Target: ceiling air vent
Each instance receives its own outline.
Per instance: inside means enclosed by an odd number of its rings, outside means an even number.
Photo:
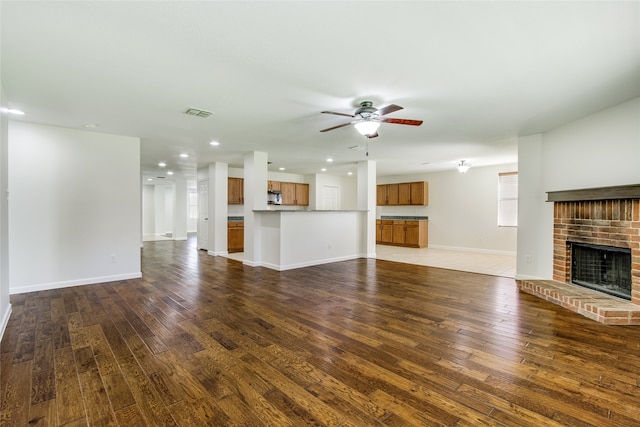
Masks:
[[[193,108],[189,108],[185,113],[185,114],[204,118],[208,117],[212,115],[212,112],[211,112],[204,110]]]

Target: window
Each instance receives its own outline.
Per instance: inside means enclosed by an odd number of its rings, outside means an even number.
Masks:
[[[189,219],[197,219],[198,208],[197,207],[197,194],[194,190],[194,192],[189,192],[188,195],[188,205]]]
[[[509,172],[507,173],[499,173],[498,194],[498,226],[511,227],[517,227],[518,209],[518,172]]]

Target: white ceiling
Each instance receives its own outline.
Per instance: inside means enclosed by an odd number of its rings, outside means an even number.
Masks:
[[[11,107],[23,110],[28,114],[17,119],[81,129],[90,122],[98,126],[92,131],[141,137],[141,168],[146,178],[163,174],[156,164],[164,160],[170,169],[193,180],[196,168],[214,161],[228,162],[230,167],[242,167],[244,152],[267,151],[273,172],[279,167],[298,174],[318,173],[325,166],[331,174],[346,174],[359,160],[376,160],[378,176],[452,169],[461,158],[476,166],[517,162],[516,136],[542,132],[567,121],[640,95],[640,2],[268,2],[151,2],[73,2],[1,1],[2,82]],[[361,100],[372,100],[378,108],[393,102],[406,108],[386,116],[424,120],[422,127],[383,124],[376,139],[369,140],[369,155],[348,148],[368,143],[351,126],[324,133],[319,130],[348,121],[346,117],[319,113],[324,110],[352,113]],[[198,118],[183,114],[190,106],[214,112],[210,118]],[[208,145],[212,139],[222,143],[217,149]],[[191,155],[187,160],[178,158],[181,151]],[[336,160],[328,166],[327,156]]]

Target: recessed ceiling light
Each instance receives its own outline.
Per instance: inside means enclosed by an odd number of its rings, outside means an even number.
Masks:
[[[326,161],[328,162],[332,162],[335,160],[332,158],[327,158]]]
[[[172,175],[175,173],[172,171],[168,171],[167,173],[168,175]]]
[[[212,146],[219,146],[220,144],[220,142],[216,141],[211,141],[210,144]]]
[[[351,172],[346,173],[350,176],[354,173]]]
[[[166,167],[166,163],[164,162],[159,162],[158,165],[160,167]]]
[[[279,167],[280,172],[281,171],[284,171],[285,169],[285,167]]]
[[[15,115],[25,115],[25,113],[23,111],[15,109],[3,108],[0,109],[3,112]]]
[[[323,172],[326,172],[328,170],[325,168],[321,168],[322,173]]]
[[[184,158],[188,158],[190,156],[186,153],[182,153],[181,152],[180,157]]]
[[[154,179],[151,178],[147,178],[147,181],[151,181]]]

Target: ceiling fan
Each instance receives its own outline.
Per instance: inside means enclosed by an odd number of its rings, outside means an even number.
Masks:
[[[381,116],[403,109],[403,107],[393,104],[388,105],[379,109],[375,108],[371,101],[363,101],[353,114],[349,114],[330,111],[321,111],[325,114],[332,114],[354,118],[355,120],[325,129],[319,132],[325,132],[347,126],[353,124],[356,129],[360,133],[368,138],[374,138],[378,136],[377,130],[381,123],[389,123],[416,126],[420,126],[423,121],[419,120],[392,118],[385,118]]]

